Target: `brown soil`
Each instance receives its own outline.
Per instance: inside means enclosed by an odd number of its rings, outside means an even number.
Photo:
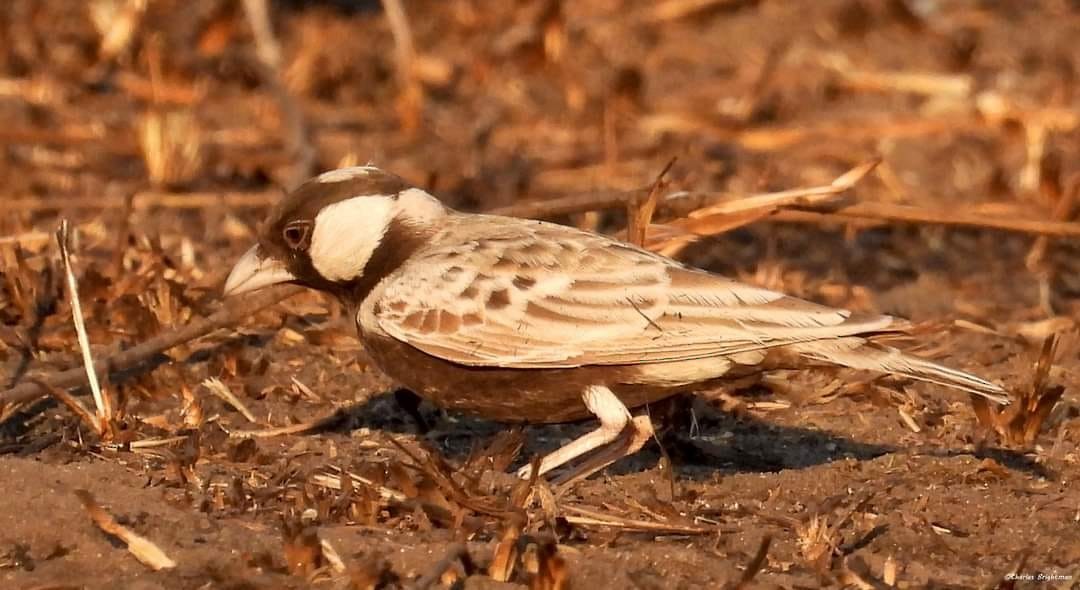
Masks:
[[[123,410],[115,442],[102,441],[65,406],[49,400],[0,406],[0,588],[173,588],[410,587],[462,542],[472,565],[452,564],[464,588],[545,587],[537,567],[574,588],[684,588],[745,587],[1008,587],[1006,573],[1059,578],[1017,582],[1017,587],[1080,586],[1080,344],[1074,319],[1080,314],[1080,242],[972,227],[872,222],[808,214],[763,222],[699,242],[679,255],[693,264],[825,303],[892,313],[934,325],[916,337],[923,353],[1030,392],[1044,336],[1060,335],[1050,383],[1066,389],[1031,445],[1009,444],[978,421],[967,397],[941,388],[848,372],[797,372],[650,410],[670,417],[662,442],[567,490],[540,486],[523,509],[511,500],[523,487],[506,472],[585,430],[586,424],[526,428],[521,436],[496,424],[420,406],[421,425],[367,359],[336,303],[307,293],[108,380]],[[432,190],[456,206],[473,210],[607,189],[645,187],[674,155],[670,189],[741,194],[823,184],[876,154],[884,163],[853,192],[858,200],[958,213],[980,210],[1006,219],[1067,220],[1078,183],[1077,82],[1079,8],[1071,2],[717,0],[713,2],[598,0],[483,3],[472,0],[406,2],[422,72],[412,99],[395,73],[394,40],[378,2],[274,2],[285,89],[300,105],[318,170],[370,160]],[[256,60],[241,2],[154,0],[116,56],[99,56],[100,35],[85,12],[61,2],[9,0],[0,12],[0,194],[6,203],[0,242],[0,377],[5,387],[81,363],[51,232],[62,215],[79,227],[76,262],[90,339],[98,355],[145,340],[215,310],[223,274],[245,248],[275,189],[294,179],[296,138]],[[120,522],[157,544],[178,566],[153,572],[93,524],[74,491],[86,490]],[[174,171],[152,177],[138,129],[162,111],[177,117],[164,158]],[[507,584],[487,576],[499,539],[518,523],[533,541]],[[244,440],[232,434],[315,420],[336,413],[336,418],[314,432]],[[201,384],[217,376],[255,415],[255,425]],[[322,488],[319,477],[340,468],[368,479],[343,491]],[[854,72],[926,74],[920,89],[895,77],[857,77]],[[617,210],[594,219],[604,231],[622,228],[626,216]],[[338,572],[317,546],[328,541],[346,566]],[[179,442],[147,449],[124,444],[176,436]],[[746,571],[766,537],[772,541],[759,570]],[[198,144],[202,156],[185,167],[181,146]],[[539,555],[557,541],[557,558]],[[686,212],[661,209],[660,221]],[[380,497],[379,485],[404,497]]]

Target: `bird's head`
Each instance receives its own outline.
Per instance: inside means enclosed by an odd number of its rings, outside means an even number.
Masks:
[[[448,210],[433,196],[393,175],[370,165],[330,171],[307,181],[273,208],[258,231],[258,240],[234,266],[225,283],[224,292],[226,296],[250,292],[280,283],[295,283],[334,294],[341,298],[363,298],[377,282],[395,269],[417,248],[433,235]]]

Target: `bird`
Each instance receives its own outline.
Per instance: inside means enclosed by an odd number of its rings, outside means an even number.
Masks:
[[[311,178],[274,205],[259,228],[256,242],[234,265],[224,284],[224,296],[237,296],[281,283],[298,284],[334,295],[354,317],[359,337],[375,366],[396,382],[442,408],[505,423],[546,424],[598,419],[598,426],[547,455],[517,472],[520,477],[542,476],[562,467],[557,482],[577,481],[639,450],[655,434],[647,404],[770,369],[830,365],[897,375],[953,388],[1004,405],[1010,401],[1006,390],[996,383],[881,344],[881,336],[903,332],[908,324],[901,318],[829,307],[704,271],[605,235],[539,220],[460,212],[394,174],[370,165],[335,169]]]

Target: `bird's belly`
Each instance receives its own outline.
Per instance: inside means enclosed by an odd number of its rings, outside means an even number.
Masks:
[[[427,354],[387,336],[366,334],[363,340],[373,361],[386,375],[440,407],[469,413],[489,419],[508,422],[547,423],[567,422],[592,417],[580,396],[589,385],[606,385],[631,409],[692,389],[693,384],[714,379],[725,371],[723,360],[635,366],[591,366],[561,369],[518,369],[471,367],[449,362]]]
[[[706,358],[681,361],[645,364],[635,366],[635,381],[640,384],[654,387],[667,388],[684,388],[688,386],[709,381],[723,376],[731,370],[733,364],[730,360],[723,358]]]

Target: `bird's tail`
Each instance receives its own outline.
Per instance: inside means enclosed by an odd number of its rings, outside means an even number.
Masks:
[[[998,404],[1007,405],[1010,401],[1007,391],[1001,386],[969,373],[944,366],[925,359],[906,354],[897,349],[872,342],[860,337],[847,337],[794,344],[789,347],[805,358],[856,369],[901,375],[914,379],[950,387],[983,397]]]

